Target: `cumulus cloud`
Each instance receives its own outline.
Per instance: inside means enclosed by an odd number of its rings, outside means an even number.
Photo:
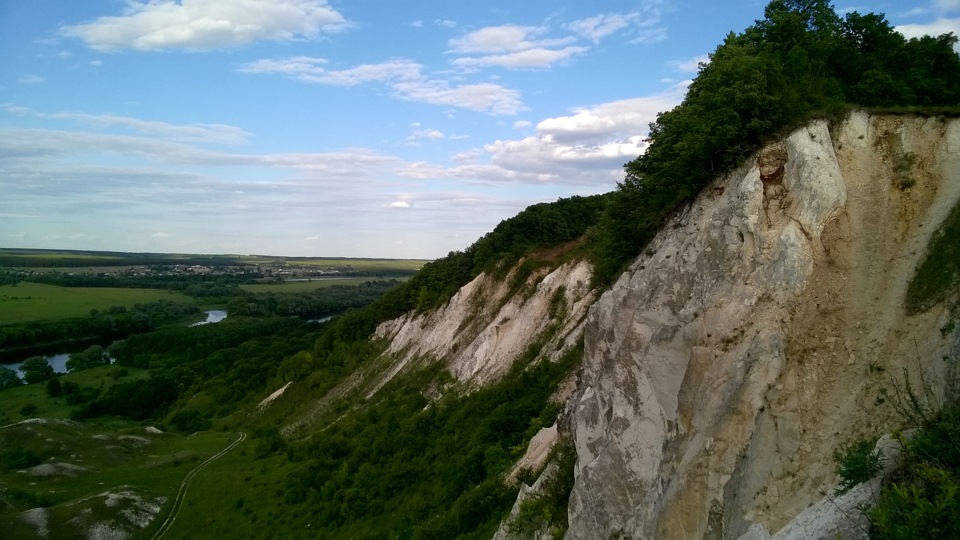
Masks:
[[[546,28],[514,25],[503,25],[479,29],[449,41],[449,52],[461,54],[480,55],[457,58],[453,64],[463,67],[486,66],[499,66],[511,69],[526,68],[544,68],[577,54],[585,52],[588,48],[570,45],[575,38],[568,37],[549,39],[540,39],[536,37],[546,32]]]
[[[482,147],[459,153],[453,157],[454,166],[448,167],[422,162],[405,164],[399,174],[412,179],[457,178],[488,182],[505,182],[539,184],[563,184],[596,187],[598,192],[610,189],[622,178],[622,165],[645,151],[649,123],[655,120],[657,113],[671,108],[682,100],[687,84],[683,82],[658,95],[617,101],[576,109],[569,115],[545,119],[536,125],[536,135],[517,140],[497,140]]]
[[[247,0],[240,2],[233,0],[153,0],[147,1],[127,0],[123,13],[118,16],[105,16],[90,22],[62,28],[63,35],[80,39],[93,49],[105,51],[132,50],[151,51],[173,49],[206,50],[244,45],[263,40],[287,41],[300,38],[313,38],[324,32],[333,32],[343,29],[347,23],[343,16],[323,0]]]
[[[493,83],[465,84],[452,84],[447,80],[434,79],[424,75],[422,65],[407,59],[396,59],[377,64],[366,64],[343,70],[327,70],[325,58],[294,57],[287,59],[270,59],[258,60],[241,66],[240,71],[246,73],[268,73],[279,74],[301,82],[341,86],[351,86],[364,83],[379,83],[387,85],[399,99],[438,105],[451,106],[501,115],[512,115],[526,109],[518,92]]]
[[[940,18],[930,23],[924,24],[911,24],[896,26],[895,30],[899,32],[908,38],[918,38],[926,35],[935,36],[950,33],[960,37],[960,18]],[[960,43],[954,45],[954,50],[960,53]],[[960,4],[960,0],[956,3]]]
[[[649,123],[655,120],[658,112],[669,110],[681,101],[689,83],[685,82],[672,87],[663,93],[652,96],[620,100],[594,106],[575,109],[571,115],[545,119],[536,125],[538,133],[560,141],[576,141],[582,143],[594,143],[612,138],[624,138],[639,134],[647,134]]]

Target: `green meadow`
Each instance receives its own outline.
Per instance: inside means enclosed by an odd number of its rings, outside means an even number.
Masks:
[[[193,299],[185,295],[156,289],[114,288],[98,288],[64,287],[26,282],[13,285],[0,285],[0,324],[7,324],[38,320],[50,320],[86,316],[92,309],[103,310],[113,306],[121,305],[129,308],[138,303],[146,303],[161,300],[169,300],[181,303],[192,303]]]

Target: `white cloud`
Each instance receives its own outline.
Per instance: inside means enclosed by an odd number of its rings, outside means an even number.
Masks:
[[[287,41],[299,38],[313,38],[322,32],[333,32],[343,29],[347,23],[343,16],[323,0],[234,0],[127,0],[123,14],[119,16],[106,16],[87,23],[64,27],[62,31],[63,35],[80,39],[93,49],[107,51],[131,49],[146,51],[173,49],[206,50],[244,45],[263,40]]]
[[[103,61],[101,60],[92,60],[88,62],[88,65],[95,67],[98,67],[103,65]]]
[[[665,36],[665,29],[659,26],[662,20],[663,0],[645,0],[633,11],[626,13],[612,13],[602,14],[574,21],[565,25],[567,29],[595,43],[608,36],[622,32],[628,35],[639,34],[630,41],[636,43],[650,42],[653,36]]]
[[[509,52],[527,49],[538,45],[528,39],[532,35],[543,32],[542,28],[512,25],[502,25],[504,26],[487,27],[471,32],[460,38],[456,38],[449,41],[450,51],[458,53],[488,53]]]
[[[45,78],[41,76],[33,74],[30,74],[19,77],[16,81],[21,84],[40,84],[45,82]]]
[[[908,38],[918,38],[925,35],[936,36],[952,32],[956,36],[960,36],[960,18],[941,18],[927,24],[914,24],[902,25],[895,27],[895,30]],[[954,50],[960,53],[960,43],[954,45]],[[960,4],[960,0],[955,3]]]
[[[45,113],[10,104],[0,106],[9,113],[30,115],[37,118],[76,121],[86,125],[111,128],[112,127],[127,128],[139,134],[156,136],[174,141],[189,142],[232,144],[245,143],[252,135],[239,127],[219,124],[174,124],[158,121],[151,121],[122,116],[105,114],[100,115],[72,112]]]
[[[636,18],[637,14],[623,14],[615,13],[613,14],[605,14],[578,20],[568,24],[567,28],[574,32],[594,41],[597,42],[602,38],[615,33],[629,26],[634,19]]]
[[[438,19],[434,21],[435,25],[448,28],[454,28],[457,26],[457,22],[452,20],[442,20]]]
[[[274,73],[307,83],[347,86],[375,82],[384,84],[391,88],[397,97],[404,100],[422,102],[436,105],[453,106],[478,111],[485,111],[500,115],[513,115],[525,109],[518,92],[492,83],[453,85],[446,80],[431,79],[422,73],[423,66],[411,60],[397,59],[378,64],[367,64],[344,70],[327,70],[324,66],[327,62],[323,58],[295,57],[287,59],[254,61],[241,67],[239,71],[247,73]]]
[[[460,57],[454,60],[454,64],[463,67],[486,66],[499,66],[511,69],[526,68],[543,68],[572,56],[587,51],[586,47],[569,46],[575,39],[571,37],[552,39],[534,39],[547,30],[541,27],[504,25],[484,28],[468,33],[464,37],[449,40],[449,52],[461,54],[479,54],[483,56]]]
[[[709,63],[710,59],[708,55],[704,54],[686,60],[674,61],[670,63],[674,68],[675,71],[679,73],[684,73],[695,74],[699,72],[699,64],[704,63]]]
[[[934,5],[939,11],[943,13],[956,12],[960,12],[960,0],[935,0]]]
[[[545,119],[537,125],[537,132],[560,141],[577,141],[581,143],[595,143],[613,138],[623,138],[647,133],[649,123],[655,121],[657,113],[670,109],[681,101],[689,81],[677,85],[658,95],[616,101],[589,107],[575,109],[573,115]]]
[[[622,165],[644,152],[650,122],[655,121],[657,113],[670,109],[682,100],[688,81],[655,96],[623,100],[577,109],[571,115],[545,119],[537,124],[537,134],[518,140],[498,140],[479,148],[453,155],[454,166],[445,167],[423,162],[407,164],[399,171],[402,176],[415,179],[456,178],[488,182],[506,182],[540,184],[552,183],[595,187],[599,192],[611,189],[623,176]]]
[[[518,129],[526,129],[532,126],[532,122],[525,120],[520,120],[522,121],[517,121],[513,123],[513,128]]]
[[[559,61],[564,60],[576,54],[582,53],[589,50],[585,47],[572,46],[559,49],[534,48],[506,54],[492,55],[480,57],[465,57],[454,60],[453,64],[462,67],[470,67],[501,66],[509,69],[530,68],[546,68]]]
[[[407,144],[418,144],[418,141],[425,139],[430,140],[439,140],[443,139],[447,136],[440,131],[435,129],[419,129],[420,123],[416,122],[411,125],[415,128],[411,134],[406,139]]]
[[[405,201],[396,201],[391,203],[387,206],[391,208],[411,208],[411,204]]]
[[[166,238],[170,236],[168,233],[162,232],[157,232],[152,235],[153,238]]]

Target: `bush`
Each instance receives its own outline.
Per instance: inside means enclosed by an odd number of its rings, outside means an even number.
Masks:
[[[833,458],[836,464],[836,473],[841,476],[841,481],[837,488],[837,494],[845,493],[855,486],[871,479],[878,474],[882,467],[882,461],[879,450],[875,450],[876,439],[859,439],[839,448],[834,451]]]

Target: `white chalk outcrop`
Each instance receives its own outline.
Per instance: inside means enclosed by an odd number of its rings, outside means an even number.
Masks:
[[[585,328],[586,349],[579,387],[570,404],[570,424],[578,455],[567,538],[736,538],[751,529],[775,532],[832,489],[836,481],[831,455],[836,446],[856,437],[884,433],[899,422],[886,392],[905,367],[935,385],[944,363],[936,361],[956,345],[958,335],[941,332],[950,314],[941,306],[911,317],[903,310],[906,288],[933,232],[960,198],[960,121],[855,113],[833,129],[819,120],[762,150],[755,159],[710,185],[690,207],[672,220],[612,288],[591,308]],[[895,179],[895,163],[909,153],[914,156],[909,189]]]
[[[384,355],[393,359],[383,378],[387,380],[411,363],[421,358],[440,359],[457,379],[478,386],[494,380],[506,373],[530,345],[546,337],[543,350],[551,352],[550,357],[558,357],[580,339],[587,310],[597,297],[589,285],[592,276],[590,264],[583,262],[565,263],[555,270],[532,275],[518,291],[510,286],[514,280],[512,274],[504,280],[498,280],[484,273],[460,289],[442,308],[419,314],[412,313],[380,325],[375,334],[376,338],[389,340],[389,345]],[[544,332],[551,327],[553,331],[547,337]]]

